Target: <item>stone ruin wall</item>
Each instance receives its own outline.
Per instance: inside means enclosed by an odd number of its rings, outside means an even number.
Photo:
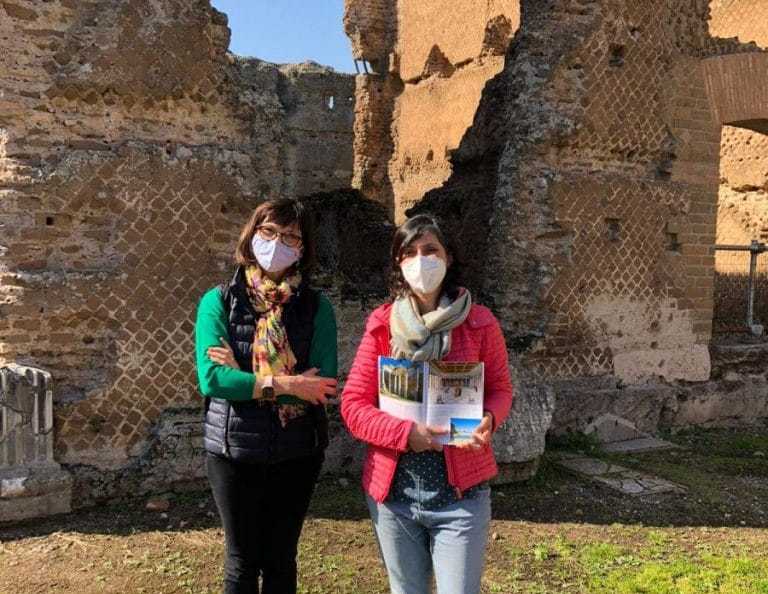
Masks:
[[[421,14],[415,2],[392,2],[391,24],[384,45],[373,43],[389,65],[358,81],[358,87],[394,88],[400,94],[376,107],[394,114],[382,136],[392,146],[360,155],[368,146],[356,137],[356,178],[375,168],[383,182],[360,187],[364,194],[389,203],[399,217],[423,189],[433,188],[412,211],[429,210],[442,214],[473,265],[468,284],[499,315],[512,350],[518,397],[510,427],[547,425],[554,409],[553,429],[581,428],[604,411],[626,416],[645,429],[734,418],[723,398],[704,415],[687,404],[697,400],[679,380],[713,393],[713,364],[709,346],[712,334],[714,249],[718,195],[721,121],[714,114],[703,59],[761,50],[738,39],[719,39],[710,35],[710,7],[708,1],[521,1],[519,22],[500,71],[470,89],[459,106],[449,150],[439,175],[422,167],[436,133],[429,130],[432,95],[418,92],[432,82],[448,87],[458,74],[451,72],[452,42],[464,49],[463,39],[478,39],[488,23],[453,18],[450,33],[438,28],[418,43],[396,44],[408,29],[403,16]],[[416,48],[440,48],[422,69],[433,75],[417,79],[411,94],[403,64],[418,64]],[[358,102],[357,122],[370,122],[365,104]],[[512,459],[527,448],[518,442],[509,446]],[[360,14],[355,0],[348,0],[348,13]],[[478,87],[482,91],[478,104],[472,97]],[[450,37],[463,32],[461,43]],[[743,419],[753,417],[746,406]]]
[[[724,126],[721,147],[721,183],[719,193],[717,231],[717,244],[747,245],[753,240],[768,243],[768,135],[743,128],[731,126]]]
[[[604,3],[579,48],[563,57],[545,94],[571,119],[547,149],[539,175],[552,179],[548,183],[555,224],[567,241],[568,255],[552,264],[556,274],[541,296],[550,316],[544,334],[527,360],[543,378],[610,377],[631,385],[656,377],[694,381],[708,379],[711,364],[706,346],[710,336],[711,283],[709,247],[714,230],[712,190],[716,177],[712,170],[717,139],[708,111],[701,76],[696,67],[696,54],[701,51],[701,3],[648,2],[640,3]],[[702,114],[688,124],[679,112]],[[670,25],[680,10],[679,28]]]
[[[229,55],[226,19],[206,2],[130,0],[92,2],[11,0],[0,3],[0,43],[13,49],[0,55],[0,361],[36,365],[54,373],[55,456],[74,476],[79,505],[121,494],[155,491],[202,476],[199,453],[200,402],[195,387],[191,334],[195,304],[203,290],[226,275],[235,238],[246,215],[262,197],[311,194],[320,220],[320,269],[315,278],[337,306],[342,371],[349,367],[367,312],[384,298],[380,277],[392,225],[412,205],[444,215],[465,259],[477,264],[467,271],[468,285],[500,316],[511,350],[517,397],[512,419],[495,444],[501,461],[523,463],[522,477],[534,468],[553,414],[555,430],[580,427],[604,411],[627,417],[644,429],[765,416],[766,371],[755,368],[748,386],[739,375],[753,356],[708,349],[711,333],[713,252],[721,149],[734,164],[726,179],[748,174],[738,161],[761,137],[722,142],[702,59],[762,50],[739,33],[710,31],[708,2],[668,0],[634,3],[617,0],[489,0],[482,12],[461,1],[451,13],[411,0],[347,0],[345,23],[357,59],[367,61],[372,74],[350,78],[310,64],[282,67]],[[360,456],[336,421],[330,453],[333,468],[348,469]]]
[[[712,2],[710,31],[719,37],[739,42],[748,54],[725,58],[734,62],[727,82],[718,82],[719,69],[708,67],[712,75],[711,84],[716,94],[726,97],[716,109],[723,114],[720,160],[720,184],[716,244],[747,245],[754,241],[766,243],[768,239],[768,83],[764,80],[768,61],[764,53],[768,46],[768,7],[763,2]],[[744,251],[717,250],[716,254],[717,312],[715,323],[718,341],[726,341],[746,326],[747,306],[743,296],[747,291],[750,254]],[[768,271],[768,257],[762,253],[756,260],[758,272],[754,322],[765,325],[768,319],[764,278]],[[742,97],[722,87],[739,85]]]
[[[199,296],[209,287],[229,277],[235,239],[255,204],[267,197],[310,194],[339,211],[332,192],[349,187],[352,173],[353,78],[313,64],[280,66],[228,54],[229,33],[226,16],[211,8],[208,0],[118,0],[99,2],[8,0],[0,8],[0,136],[0,364],[21,363],[51,371],[54,380],[55,458],[75,475],[79,504],[124,492],[140,493],[203,476],[198,457],[201,410],[192,355],[194,314]],[[346,291],[347,307],[340,304],[341,294],[354,278],[337,279],[326,267],[325,286],[339,306],[340,320],[360,332],[359,313],[362,294]],[[353,232],[322,250],[327,261],[345,241],[358,241],[356,216],[376,221],[377,213],[354,208],[356,196],[349,196],[350,212],[338,214]],[[344,356],[353,350],[349,339]]]
[[[506,50],[519,24],[519,0],[493,0],[479,4],[472,0],[452,3],[450,10],[444,10],[442,1],[399,3],[397,38],[394,49],[398,75],[403,83],[402,90],[394,103],[392,133],[394,148],[388,169],[395,199],[395,222],[404,220],[406,210],[418,202],[425,193],[441,186],[451,175],[450,153],[457,148],[466,131],[472,124],[485,83],[498,74],[503,67]]]
[[[450,156],[472,123],[485,84],[502,70],[506,50],[520,20],[519,0],[489,0],[480,7],[472,0],[455,1],[447,11],[441,2],[373,2],[347,1],[345,27],[352,41],[355,55],[371,62],[377,76],[358,77],[355,185],[369,198],[388,205],[396,222],[403,221],[407,209],[417,203],[425,193],[447,181],[452,171]]]

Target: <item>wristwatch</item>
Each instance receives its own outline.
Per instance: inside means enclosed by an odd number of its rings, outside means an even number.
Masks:
[[[275,398],[275,392],[273,382],[273,375],[263,377],[261,384],[261,395],[262,399],[271,400]]]

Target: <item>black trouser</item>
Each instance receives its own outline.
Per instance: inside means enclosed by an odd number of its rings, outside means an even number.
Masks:
[[[263,594],[292,594],[296,593],[297,571],[296,557],[298,541],[311,496],[323,461],[323,454],[300,458],[276,464],[249,464],[237,462],[208,453],[207,458],[208,476],[224,528],[226,549],[224,594],[258,594],[260,574]]]

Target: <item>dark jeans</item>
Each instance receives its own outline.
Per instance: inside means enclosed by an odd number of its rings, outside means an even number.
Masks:
[[[295,594],[297,578],[297,545],[309,503],[323,460],[323,455],[299,458],[276,464],[248,464],[235,462],[209,453],[207,457],[207,470],[215,501],[224,527],[226,549],[224,587],[224,594],[257,594],[259,590],[259,576],[262,577],[262,594]]]

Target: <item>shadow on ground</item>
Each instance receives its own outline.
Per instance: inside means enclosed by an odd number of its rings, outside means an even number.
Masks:
[[[740,527],[768,528],[768,428],[745,430],[698,430],[664,437],[678,444],[681,448],[633,455],[607,455],[596,449],[587,452],[581,443],[582,453],[616,463],[676,482],[688,489],[685,494],[664,494],[645,496],[627,496],[556,466],[554,449],[546,455],[536,476],[527,482],[495,486],[493,499],[494,519],[504,521],[525,521],[545,524],[562,523],[609,525]],[[125,535],[141,532],[178,532],[219,528],[218,514],[207,490],[173,496],[170,511],[163,513],[145,511],[146,498],[44,519],[35,519],[0,528],[0,542],[44,536],[58,532],[92,534]],[[308,517],[315,519],[368,521],[367,511],[357,477],[326,477],[319,483]]]

